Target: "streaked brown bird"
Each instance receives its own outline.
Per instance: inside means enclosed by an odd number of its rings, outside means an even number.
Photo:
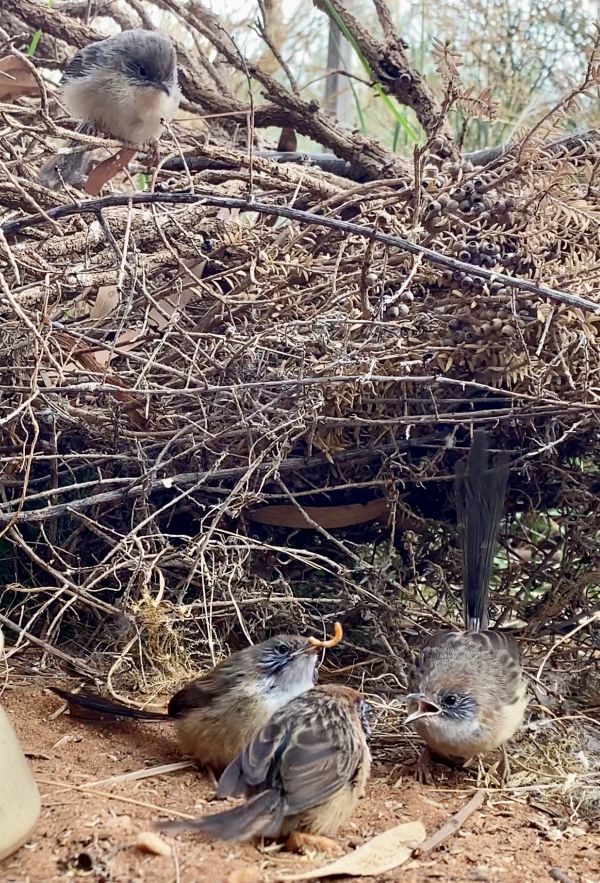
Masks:
[[[333,646],[341,640],[341,626],[336,625],[336,636],[340,631],[339,640],[320,641],[314,638],[295,635],[280,635],[232,654],[204,675],[190,682],[171,698],[166,714],[139,710],[94,695],[73,693],[54,687],[49,688],[66,701],[78,717],[123,718],[149,722],[173,721],[182,750],[215,771],[220,771],[238,755],[250,740],[282,706],[314,687],[318,678],[317,664],[319,650],[324,646]]]
[[[463,567],[463,599],[465,632],[441,632],[421,653],[409,677],[408,714],[405,723],[411,723],[429,747],[421,755],[418,771],[421,778],[428,778],[429,750],[445,759],[464,762],[499,748],[503,749],[503,777],[508,776],[509,770],[505,744],[521,726],[528,701],[519,648],[510,635],[489,629],[489,584],[505,497],[508,474],[508,461],[505,454],[499,455],[490,467],[487,434],[476,430],[468,457],[457,466],[455,480],[458,521],[462,547]]]
[[[225,770],[220,780],[218,791],[220,797],[244,795],[249,799],[241,806],[193,821],[159,823],[156,827],[164,831],[198,830],[220,839],[245,841],[258,837],[274,838],[287,837],[287,849],[298,849],[308,844],[326,849],[336,844],[326,835],[334,835],[351,815],[364,791],[370,772],[371,758],[367,740],[369,734],[368,717],[369,707],[362,695],[349,687],[328,685],[303,694],[278,711],[238,757]]]

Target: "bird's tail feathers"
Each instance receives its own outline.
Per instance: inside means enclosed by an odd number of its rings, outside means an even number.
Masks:
[[[65,183],[80,187],[87,178],[92,161],[92,155],[93,147],[89,150],[79,151],[75,153],[59,153],[53,157],[41,167],[39,174],[40,183],[52,190],[61,190]],[[96,134],[96,128],[93,123],[84,121],[78,124],[76,131],[82,134]],[[81,143],[75,140],[71,140],[67,142],[67,148],[82,147]]]
[[[474,433],[472,445],[468,457],[457,465],[455,479],[456,504],[463,559],[463,595],[465,627],[473,631],[481,631],[489,626],[489,585],[499,529],[504,506],[509,469],[508,458],[505,452],[497,456],[491,466],[489,462],[488,437],[486,432],[479,430]]]
[[[255,796],[242,805],[216,814],[206,816],[197,820],[156,823],[155,828],[167,833],[175,833],[189,830],[202,831],[211,836],[224,840],[247,841],[260,836],[274,838],[280,834],[285,814],[284,803],[280,792],[274,789],[270,789]]]
[[[120,703],[105,699],[99,696],[88,694],[76,694],[57,687],[50,687],[49,689],[68,703],[71,714],[81,719],[97,720],[105,719],[114,720],[118,718],[133,719],[148,722],[155,722],[171,720],[168,714],[135,709]]]

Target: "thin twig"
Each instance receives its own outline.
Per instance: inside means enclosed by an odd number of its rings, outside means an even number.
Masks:
[[[484,803],[486,795],[485,791],[481,790],[475,792],[468,802],[437,831],[429,837],[413,851],[413,857],[417,858],[421,858],[429,854],[435,850],[458,831],[470,817],[482,807]]]

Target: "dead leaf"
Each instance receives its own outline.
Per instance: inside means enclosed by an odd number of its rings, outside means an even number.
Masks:
[[[99,287],[95,301],[90,310],[89,316],[93,319],[102,319],[110,315],[119,304],[120,296],[119,290],[116,285],[108,285]]]
[[[240,210],[236,208],[231,208],[223,207],[218,210],[216,214],[216,218],[220,220],[225,221],[231,220],[238,216],[240,212]]]
[[[309,529],[314,527],[313,522],[326,529],[347,527],[379,519],[383,517],[387,518],[388,511],[388,501],[381,497],[364,504],[351,504],[340,506],[318,507],[305,507],[301,510],[293,505],[276,505],[266,506],[248,513],[249,519],[257,523],[274,525],[300,529],[304,528]]]
[[[84,190],[90,195],[95,196],[99,195],[104,185],[109,181],[120,171],[126,167],[131,160],[135,157],[137,150],[123,147],[116,154],[101,162],[94,168],[88,177]]]
[[[162,312],[153,306],[149,312],[149,319],[159,331],[166,327],[170,318],[176,310],[182,310],[198,291],[198,284],[197,279],[201,278],[206,263],[205,259],[195,260],[184,261],[190,273],[183,269],[169,285],[162,288],[160,293],[155,295],[155,300],[161,304]],[[147,336],[141,334],[138,328],[130,328],[123,332],[114,342],[110,349],[98,349],[93,352],[98,363],[102,368],[106,368],[114,357],[129,352],[134,351],[147,341]],[[183,279],[181,289],[177,291],[172,290],[177,279]],[[91,318],[95,318],[92,307],[89,314]],[[116,289],[116,286],[106,286],[106,289]],[[99,299],[101,289],[99,289],[96,304]]]
[[[185,287],[181,290],[173,293],[160,301],[161,309],[152,308],[149,313],[149,318],[156,326],[158,330],[162,330],[168,325],[170,317],[177,311],[183,309],[192,298],[194,293],[191,286]]]
[[[12,101],[21,97],[39,94],[39,87],[34,77],[24,61],[16,56],[9,55],[0,59],[0,101]]]
[[[333,876],[375,877],[399,866],[412,857],[413,849],[425,840],[426,832],[423,824],[419,820],[399,825],[375,837],[357,849],[328,865],[301,873],[277,877],[278,881],[298,881]]]
[[[145,335],[141,335],[138,328],[132,328],[127,330],[117,338],[110,350],[102,349],[95,350],[94,354],[97,362],[103,368],[109,365],[113,357],[133,351],[143,342],[147,339]]]
[[[167,325],[173,313],[184,308],[198,290],[198,284],[196,280],[201,278],[207,261],[203,260],[185,261],[190,274],[182,270],[173,282],[183,277],[182,288],[156,298],[160,302],[161,310],[152,307],[149,313],[149,319],[156,325],[159,330],[163,330]]]
[[[128,392],[129,382],[125,381],[119,374],[113,371],[104,369],[100,361],[95,354],[83,349],[78,341],[66,332],[56,332],[54,339],[58,345],[68,352],[71,360],[79,367],[96,375],[104,373],[107,382],[121,388],[123,392],[116,391],[110,394],[122,404],[123,410],[128,416],[133,425],[140,430],[148,427],[148,421],[145,415],[146,401],[138,396],[133,392]]]
[[[136,840],[135,845],[139,850],[155,855],[172,856],[172,850],[170,845],[156,833],[146,831],[140,832]]]

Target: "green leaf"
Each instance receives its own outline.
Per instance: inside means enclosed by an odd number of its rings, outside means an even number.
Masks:
[[[28,57],[33,57],[39,45],[42,36],[42,32],[39,28],[38,30],[36,30],[28,47],[26,53]]]

